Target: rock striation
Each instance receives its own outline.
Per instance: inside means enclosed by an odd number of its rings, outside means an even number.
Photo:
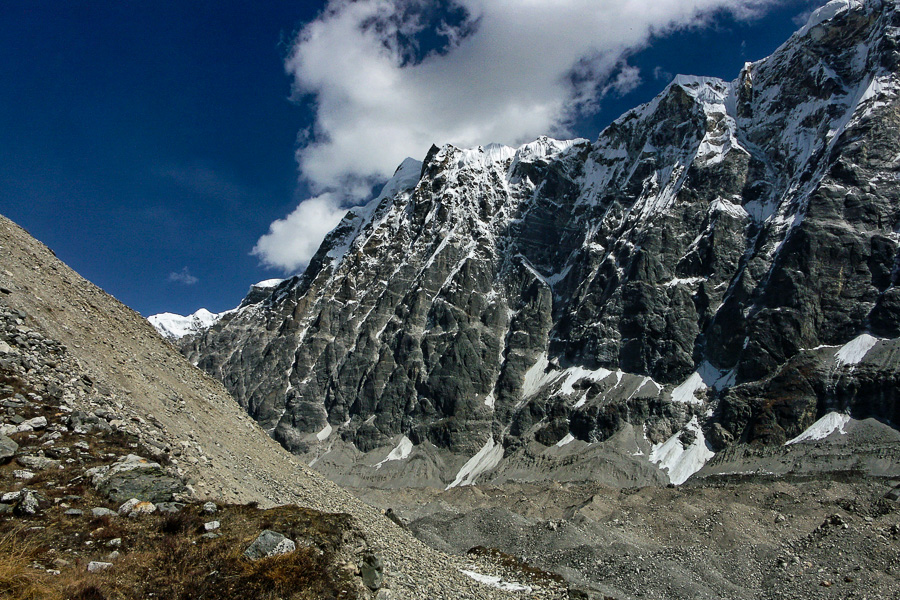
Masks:
[[[898,341],[900,334],[900,234],[900,104],[897,96],[900,59],[900,11],[895,0],[828,3],[770,57],[747,65],[734,81],[680,75],[651,102],[628,112],[604,130],[596,141],[541,139],[517,148],[494,145],[470,149],[434,146],[422,162],[407,158],[375,201],[350,212],[327,237],[303,274],[282,282],[180,344],[191,361],[221,381],[272,437],[334,478],[355,485],[466,485],[488,478],[598,478],[617,484],[682,482],[726,449],[745,444],[783,445],[830,412],[900,424]]]

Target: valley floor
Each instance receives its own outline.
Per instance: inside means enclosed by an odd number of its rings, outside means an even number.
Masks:
[[[588,597],[620,600],[646,598],[747,599],[899,598],[900,586],[900,504],[896,499],[900,480],[840,474],[813,478],[771,477],[713,478],[679,487],[652,487],[617,490],[593,484],[508,484],[497,487],[463,487],[444,492],[432,489],[370,490],[359,493],[374,506],[392,510],[416,536],[443,551],[462,554],[474,546],[491,547],[521,557],[534,566],[559,573]]]

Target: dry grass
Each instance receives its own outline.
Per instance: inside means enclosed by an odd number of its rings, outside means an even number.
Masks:
[[[36,554],[36,549],[31,545],[26,543],[21,531],[11,531],[0,537],[0,598],[7,598],[11,600],[55,600],[63,598],[51,576],[44,572],[28,567]]]

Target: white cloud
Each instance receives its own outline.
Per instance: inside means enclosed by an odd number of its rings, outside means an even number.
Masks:
[[[626,95],[638,87],[642,82],[639,68],[628,65],[624,65],[612,81],[608,84],[604,90],[607,94],[610,90],[620,96]]]
[[[361,200],[375,181],[386,179],[406,156],[422,158],[432,144],[452,143],[464,147],[493,142],[519,144],[543,135],[569,136],[568,126],[578,115],[595,110],[604,93],[627,94],[641,79],[637,69],[622,64],[629,53],[647,44],[651,37],[673,29],[703,25],[716,11],[728,11],[740,18],[750,18],[778,0],[448,0],[440,4],[421,0],[332,0],[318,18],[300,30],[285,67],[293,77],[296,96],[313,102],[316,121],[296,153],[301,176],[317,194],[340,189],[343,193]],[[254,250],[269,265],[303,264],[311,255],[304,240],[305,254],[294,256],[270,243],[275,240],[271,231]],[[445,48],[421,56],[413,40],[422,39],[445,38]],[[435,13],[435,6],[454,7],[469,18],[448,21]],[[287,229],[291,223],[301,225],[306,236],[310,228],[291,216],[278,224],[281,239],[291,239]],[[334,203],[326,213],[333,217],[340,205]],[[269,252],[279,252],[271,261]],[[324,222],[316,231],[325,232]]]
[[[313,255],[327,233],[336,226],[347,211],[342,205],[342,197],[332,193],[326,193],[317,197],[306,200],[284,219],[277,220],[270,225],[269,232],[261,237],[251,252],[258,257],[268,266],[290,272],[295,272],[306,264]]]
[[[168,281],[188,285],[193,285],[198,283],[199,279],[191,274],[187,266],[185,266],[181,271],[168,273]]]

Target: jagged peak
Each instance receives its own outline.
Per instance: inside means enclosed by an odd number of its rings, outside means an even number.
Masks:
[[[535,140],[516,147],[495,143],[468,148],[461,148],[451,144],[446,144],[436,153],[429,155],[458,169],[472,168],[481,169],[510,161],[517,162],[530,162],[536,160],[554,158],[567,151],[574,146],[589,143],[587,139],[579,138],[568,140],[560,140],[545,136],[541,136]]]

